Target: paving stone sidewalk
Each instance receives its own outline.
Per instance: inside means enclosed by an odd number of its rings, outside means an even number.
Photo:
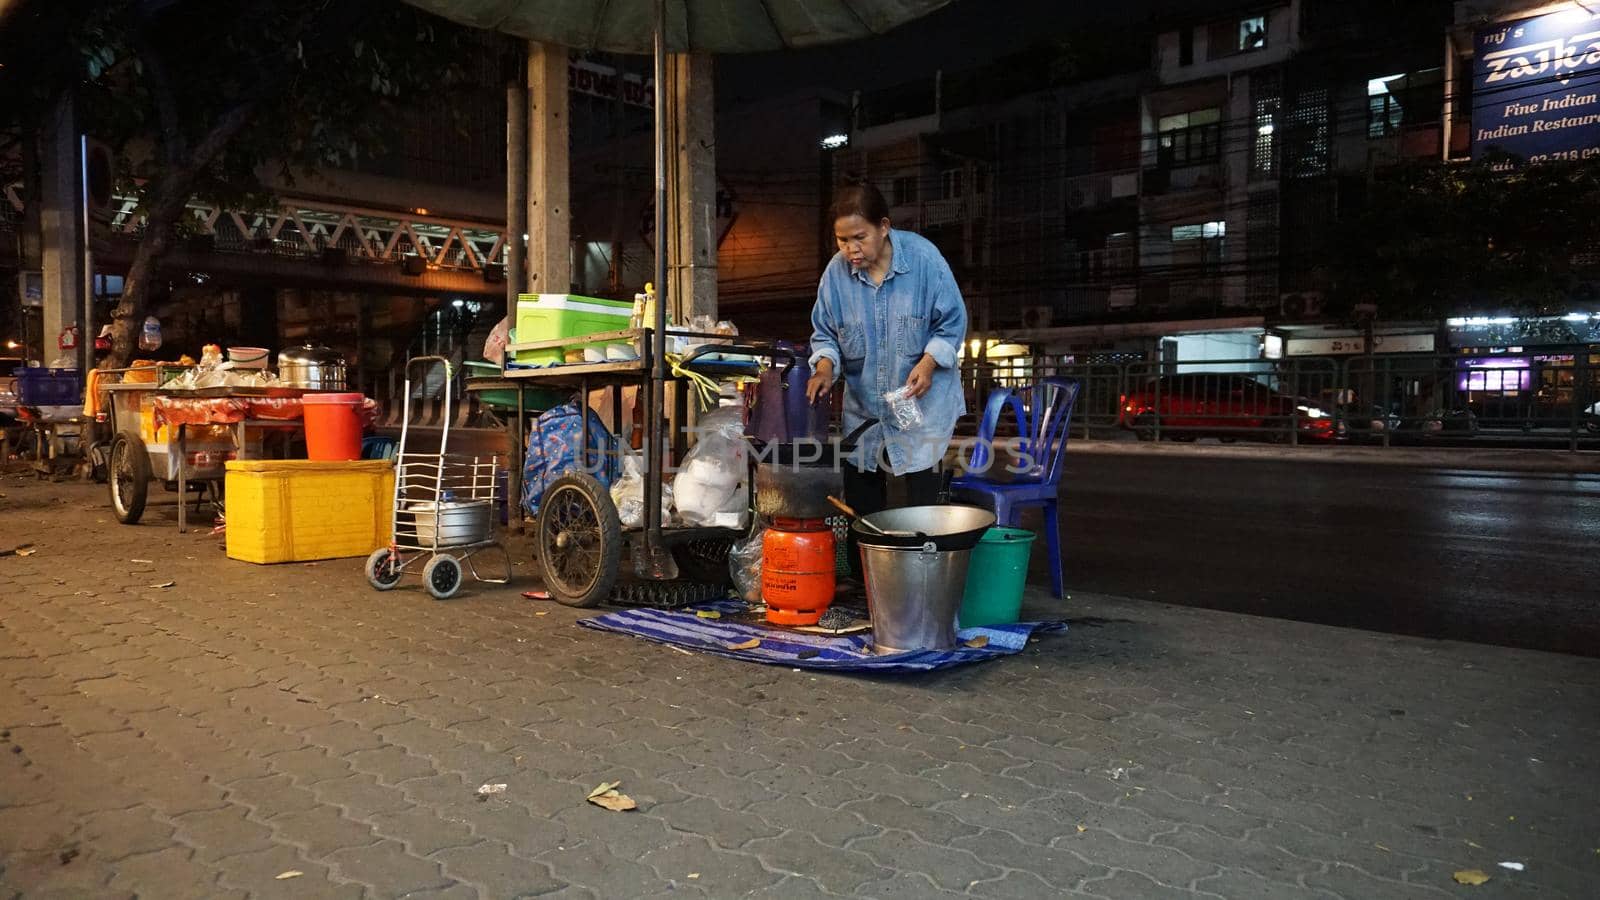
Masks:
[[[518,596],[537,583],[524,563],[512,588],[475,587],[442,604],[412,585],[381,595],[366,586],[358,560],[261,567],[225,560],[216,537],[177,534],[167,507],[136,528],[114,524],[101,487],[0,478],[0,550],[31,541],[36,554],[0,558],[0,897],[910,897],[1597,897],[1600,885],[1600,661],[1501,648],[1425,641],[1105,597],[1031,598],[1030,613],[1071,618],[1069,634],[1042,638],[1020,656],[929,677],[892,679],[820,675],[694,655],[574,626],[584,613]],[[592,786],[617,779],[641,809],[615,814],[584,802]],[[1452,873],[1473,868],[1491,876],[1481,887],[1457,885]],[[1594,603],[1594,586],[1574,586],[1574,602]]]

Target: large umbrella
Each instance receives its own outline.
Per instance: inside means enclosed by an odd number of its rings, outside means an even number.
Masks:
[[[576,48],[626,53],[653,53],[655,66],[656,302],[652,353],[653,365],[650,402],[659,410],[664,405],[666,280],[666,151],[664,137],[665,57],[668,52],[758,52],[842,42],[877,35],[948,4],[952,0],[404,0],[409,3],[461,24],[495,30],[521,38]],[[652,553],[658,545],[660,486],[652,465],[647,477],[645,518]],[[659,458],[659,449],[647,448],[648,458]]]

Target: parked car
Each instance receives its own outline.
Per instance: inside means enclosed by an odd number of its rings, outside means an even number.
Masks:
[[[1226,374],[1194,373],[1148,379],[1138,390],[1120,397],[1118,422],[1142,440],[1154,439],[1158,422],[1162,436],[1179,441],[1211,436],[1226,441],[1245,439],[1288,441],[1290,422],[1295,422],[1301,441],[1332,442],[1345,437],[1345,424],[1310,400],[1281,394],[1249,376]]]

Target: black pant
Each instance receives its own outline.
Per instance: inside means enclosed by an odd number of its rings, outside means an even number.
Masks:
[[[842,467],[843,487],[846,502],[860,517],[888,509],[938,504],[943,476],[937,467],[896,476],[884,470],[864,471],[846,462]],[[852,574],[858,579],[861,575],[861,566],[856,537],[852,531],[848,539],[848,555]]]

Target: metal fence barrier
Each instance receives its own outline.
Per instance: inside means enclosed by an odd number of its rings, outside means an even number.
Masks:
[[[961,371],[968,409],[976,414],[994,388],[1022,388],[1046,377],[1074,378],[1083,383],[1072,421],[1074,438],[1109,439],[1132,437],[1147,441],[1248,440],[1284,443],[1467,446],[1495,443],[1510,446],[1564,446],[1567,450],[1600,449],[1600,351],[1582,350],[1493,355],[1423,354],[1364,357],[1298,357],[1275,361],[1251,359],[1069,364],[1030,360],[966,361]]]

